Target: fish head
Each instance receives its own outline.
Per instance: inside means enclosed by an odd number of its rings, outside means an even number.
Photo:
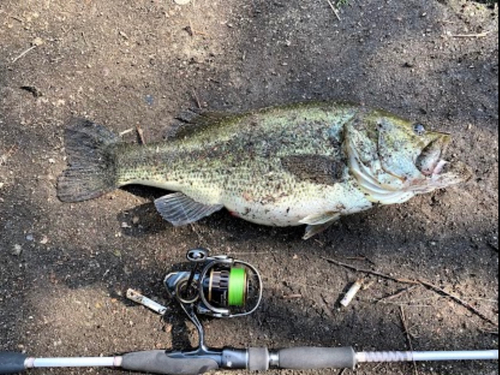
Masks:
[[[405,201],[415,194],[425,193],[459,183],[468,180],[471,176],[470,169],[462,162],[449,162],[443,159],[446,150],[451,140],[450,134],[442,132],[427,130],[423,124],[410,121],[380,110],[372,110],[354,117],[352,123],[346,127],[345,142],[345,147],[350,167],[361,186],[368,193],[373,193],[373,200],[382,203],[391,203]]]

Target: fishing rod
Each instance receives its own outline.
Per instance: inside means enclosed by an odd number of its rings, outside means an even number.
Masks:
[[[193,375],[219,369],[244,369],[252,371],[263,371],[271,369],[295,369],[354,368],[357,364],[371,362],[445,361],[462,360],[498,360],[498,350],[444,351],[385,351],[355,352],[352,347],[299,347],[271,350],[265,347],[235,348],[216,349],[207,347],[204,340],[204,329],[199,319],[198,314],[221,318],[237,317],[252,314],[258,307],[262,298],[262,279],[256,268],[248,263],[225,256],[209,256],[208,251],[204,249],[192,249],[187,252],[187,258],[193,265],[192,270],[169,273],[163,281],[170,296],[176,300],[198,331],[198,347],[189,351],[176,351],[156,350],[132,352],[110,357],[86,357],[40,358],[31,357],[23,353],[11,352],[0,352],[0,374],[20,373],[28,369],[54,367],[102,367],[117,368],[139,372],[176,375]],[[163,315],[167,312],[167,308],[133,290],[128,289],[127,297]]]

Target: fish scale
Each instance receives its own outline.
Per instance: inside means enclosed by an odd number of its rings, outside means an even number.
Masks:
[[[467,168],[460,165],[443,174],[436,165],[443,165],[441,149],[449,142],[449,135],[437,132],[423,132],[421,123],[416,134],[414,123],[382,111],[348,103],[312,102],[266,108],[241,114],[201,113],[188,112],[180,117],[182,124],[177,135],[162,143],[143,145],[123,144],[107,129],[86,120],[75,121],[67,132],[67,149],[71,166],[59,179],[59,197],[64,201],[77,201],[92,198],[126,184],[143,184],[177,192],[157,199],[155,204],[162,217],[175,225],[190,223],[225,207],[235,215],[258,224],[281,226],[307,224],[306,239],[324,229],[341,216],[365,210],[376,204],[402,203],[416,194],[451,185],[467,179]]]
[[[336,135],[335,141],[340,145],[340,123],[335,133],[329,128],[324,128],[324,123],[338,121],[335,113],[318,110],[305,116],[293,113],[272,113],[280,120],[266,121],[268,113],[247,116],[231,126],[221,139],[211,134],[200,139],[176,139],[167,145],[152,144],[141,148],[141,152],[132,154],[129,146],[117,149],[119,185],[149,181],[155,181],[155,186],[171,190],[180,190],[198,200],[209,203],[225,203],[233,197],[245,195],[251,195],[256,202],[266,201],[272,197],[276,200],[281,197],[309,189],[315,187],[302,184],[281,166],[281,158],[291,154],[292,150],[296,154],[333,156],[340,151],[332,146],[332,134]],[[214,200],[216,195],[220,201]],[[233,211],[237,207],[230,207]]]

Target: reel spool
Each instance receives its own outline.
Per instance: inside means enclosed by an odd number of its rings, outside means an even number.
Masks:
[[[171,296],[176,298],[183,305],[193,305],[198,313],[215,317],[232,317],[248,315],[255,311],[260,303],[262,296],[262,281],[259,273],[251,264],[225,256],[216,256],[210,257],[207,250],[200,248],[189,250],[186,255],[187,260],[194,264],[191,272],[174,272],[167,275],[164,282],[167,289]]]

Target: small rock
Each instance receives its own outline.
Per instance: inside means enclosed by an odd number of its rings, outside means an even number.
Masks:
[[[154,97],[151,95],[146,95],[145,98],[146,103],[150,106],[152,106],[154,103]]]
[[[15,243],[14,248],[12,252],[13,255],[18,256],[21,254],[22,250],[22,249],[21,245],[17,244],[16,245]]]
[[[172,330],[172,325],[168,324],[164,325],[162,328],[163,332],[170,333]]]
[[[42,38],[38,37],[34,39],[31,44],[34,46],[39,46],[43,44],[44,42]]]
[[[27,234],[25,238],[27,241],[31,241],[30,242],[34,240],[34,238],[33,234],[29,234],[28,235]]]
[[[135,226],[136,223],[137,225],[139,221],[139,217],[135,216],[132,218],[132,222]]]

